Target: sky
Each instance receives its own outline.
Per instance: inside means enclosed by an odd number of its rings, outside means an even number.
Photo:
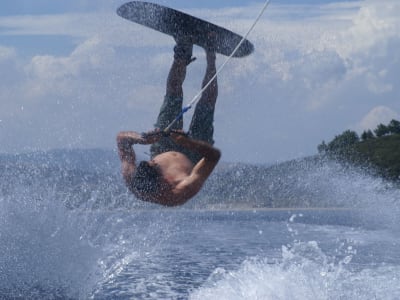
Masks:
[[[216,146],[222,150],[222,160],[227,162],[272,163],[315,154],[322,140],[329,141],[336,135],[348,129],[361,133],[367,129],[373,129],[380,123],[386,124],[392,119],[400,119],[400,0],[337,1],[315,0],[281,1],[273,0],[264,15],[248,37],[255,47],[254,54],[244,58],[235,58],[228,62],[219,76],[219,94],[214,121]],[[115,135],[122,130],[148,131],[153,127],[165,92],[166,77],[172,61],[174,42],[172,38],[118,17],[114,11],[126,1],[114,0],[75,0],[65,1],[43,0],[0,1],[0,153],[16,153],[65,148],[100,148],[115,149]],[[263,6],[264,1],[228,0],[162,0],[154,2],[175,8],[225,27],[240,34],[245,34]],[[193,53],[198,59],[189,66],[184,88],[184,103],[188,103],[199,90],[205,69],[204,51],[196,46]],[[218,54],[217,62],[220,66],[227,57]],[[186,130],[193,111],[185,115]],[[148,150],[140,147],[139,152],[144,153]]]

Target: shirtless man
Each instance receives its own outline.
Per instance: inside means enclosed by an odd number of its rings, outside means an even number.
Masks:
[[[213,126],[214,110],[218,92],[217,79],[205,90],[196,106],[187,136],[182,130],[183,125],[182,118],[174,124],[167,137],[161,130],[166,128],[182,110],[183,94],[182,85],[185,78],[187,65],[193,61],[192,54],[193,45],[188,37],[182,39],[176,39],[177,44],[174,48],[174,60],[169,73],[167,81],[166,95],[155,125],[156,129],[144,134],[140,134],[134,131],[120,132],[117,137],[119,155],[122,165],[122,174],[128,188],[139,199],[167,206],[173,206],[182,205],[199,192],[204,183],[209,176],[220,159],[221,154],[219,150],[213,147]],[[207,67],[202,87],[217,73],[215,64],[216,56],[214,51],[206,48]],[[141,161],[137,166],[134,151],[132,147],[134,144],[151,145],[151,161]]]

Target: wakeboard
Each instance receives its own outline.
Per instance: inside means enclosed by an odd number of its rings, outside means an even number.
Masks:
[[[222,27],[174,9],[153,3],[140,1],[133,1],[124,4],[117,9],[117,14],[126,19],[153,29],[158,31],[175,37],[183,35],[187,35],[191,36],[194,44],[204,48],[212,48],[218,53],[228,56],[230,56],[242,39],[242,36]],[[249,41],[246,38],[232,57],[243,57],[251,54],[254,50],[253,44]]]

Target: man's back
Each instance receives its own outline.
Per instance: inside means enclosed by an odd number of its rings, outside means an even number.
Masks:
[[[157,167],[160,173],[160,186],[162,187],[156,194],[151,197],[152,202],[156,202],[165,205],[181,202],[185,200],[184,194],[196,194],[201,187],[201,184],[197,190],[187,191],[182,189],[182,184],[190,175],[194,166],[192,162],[182,153],[174,151],[168,151],[155,156],[151,161],[147,162],[152,166]],[[148,197],[148,194],[144,195],[134,193],[141,198]]]
[[[138,172],[135,160],[135,154],[131,146],[136,143],[143,144],[151,143],[155,142],[154,137],[149,140],[144,139],[138,134],[134,132],[122,132],[117,137],[119,152],[122,163],[122,172],[126,183],[130,190],[139,198],[143,200],[169,206],[174,206],[183,204],[197,193],[211,173],[218,162],[221,154],[219,150],[204,142],[194,140],[177,133],[171,133],[170,137],[174,142],[183,146],[202,155],[202,158],[195,166],[189,158],[180,152],[170,151],[162,153],[156,156],[151,160],[145,163],[147,167],[156,170],[158,175],[156,181],[157,189],[150,192],[149,190],[136,188],[135,184],[138,180],[137,175]]]
[[[188,177],[192,171],[194,166],[192,162],[183,154],[179,152],[173,151],[168,151],[170,152],[165,152],[154,157],[150,162],[156,164],[159,168],[166,182],[172,186],[176,186],[180,182]]]

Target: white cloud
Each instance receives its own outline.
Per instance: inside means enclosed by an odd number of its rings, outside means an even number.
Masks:
[[[46,15],[32,15],[2,16],[0,19],[1,35],[12,35],[16,36],[21,35],[65,35],[77,37],[87,37],[105,29],[107,24],[104,20],[108,20],[111,14],[68,14]]]
[[[360,128],[374,128],[377,122],[386,122],[400,111],[400,33],[400,21],[397,17],[398,1],[385,0],[342,3],[338,4],[285,6],[272,3],[265,15],[249,37],[256,47],[254,55],[241,59],[233,59],[219,77],[220,94],[216,114],[216,138],[218,146],[224,150],[224,160],[271,161],[313,152],[320,141],[340,132],[349,124],[359,124]],[[38,16],[0,17],[1,33],[11,35],[68,35],[77,44],[70,53],[61,55],[35,55],[27,61],[19,55],[18,49],[0,47],[0,63],[7,62],[11,67],[1,71],[2,78],[13,74],[14,82],[0,92],[3,113],[0,136],[2,140],[6,133],[10,143],[0,146],[0,152],[30,147],[38,148],[63,147],[66,143],[75,147],[114,147],[114,134],[119,130],[136,129],[142,132],[152,126],[163,97],[168,69],[171,63],[173,42],[172,38],[144,28],[117,17],[114,12],[95,14],[73,14],[50,16]],[[241,8],[187,11],[244,34],[257,16],[260,5]],[[199,89],[204,71],[204,53],[196,46],[195,54],[200,59],[189,66],[185,88],[186,104]],[[248,158],[248,149],[257,149],[257,153]],[[226,57],[218,56],[218,64],[222,63]],[[13,140],[11,136],[22,136],[23,139]],[[242,142],[237,146],[238,135]]]
[[[384,106],[376,106],[378,107],[374,107],[366,116],[365,115],[358,125],[358,129],[361,131],[370,129],[371,130],[375,129],[376,128],[378,124],[387,124],[393,119],[399,120],[400,118],[400,114],[392,109],[388,107]]]
[[[15,59],[16,55],[16,52],[14,48],[6,47],[0,45],[0,63],[2,63],[8,61],[12,59]]]
[[[392,91],[393,89],[393,84],[391,83],[387,83],[385,79],[386,79],[386,75],[387,71],[385,70],[381,70],[376,74],[371,72],[367,74],[366,75],[366,79],[368,83],[367,88],[372,92],[376,94],[380,94]]]
[[[400,65],[400,55],[396,49],[400,42],[400,20],[396,14],[400,9],[400,3],[395,0],[372,1],[368,0],[363,2],[357,14],[353,17],[351,26],[346,30],[342,31],[338,37],[338,42],[336,48],[337,53],[345,59],[348,64],[348,68],[351,79],[359,78],[363,80],[366,88],[371,92],[375,94],[381,94],[393,92],[398,93],[397,87],[398,81],[396,77],[392,73],[399,73],[393,69],[399,69]]]
[[[400,11],[400,3],[396,0],[383,0],[381,1],[369,0],[363,2],[361,7],[357,14],[352,18],[352,26],[341,34],[340,39],[340,48],[337,49],[343,56],[347,57],[352,54],[357,54],[361,52],[375,51],[371,55],[385,55],[386,53],[387,41],[391,38],[400,38],[400,21],[396,12]]]
[[[26,94],[30,97],[44,97],[51,94],[75,95],[80,85],[94,79],[86,77],[97,72],[104,72],[104,69],[108,69],[114,62],[114,49],[103,42],[97,35],[86,40],[75,48],[69,56],[63,56],[59,57],[48,55],[33,56],[29,64],[25,66],[26,80]]]

